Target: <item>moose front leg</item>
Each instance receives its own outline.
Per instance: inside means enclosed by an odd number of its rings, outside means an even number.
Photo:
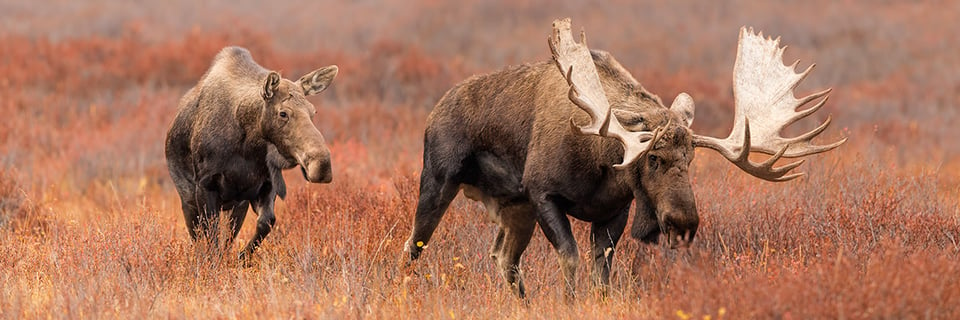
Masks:
[[[594,284],[598,286],[599,292],[602,297],[606,297],[610,289],[610,271],[612,264],[615,247],[622,235],[625,229],[629,214],[629,206],[621,209],[619,214],[610,220],[602,222],[593,222],[591,226],[591,235],[593,266],[592,277]]]
[[[258,216],[255,234],[238,256],[241,261],[246,261],[260,245],[263,240],[271,231],[275,223],[274,204],[275,196],[271,191],[269,195],[261,197],[261,199],[252,203],[254,211]]]
[[[235,206],[231,211],[230,220],[231,233],[228,239],[227,243],[227,247],[233,243],[239,232],[243,224],[249,208],[249,201],[242,201]]]
[[[579,256],[576,242],[572,232],[570,222],[566,215],[553,200],[545,196],[537,200],[537,220],[545,236],[557,251],[561,270],[565,287],[565,296],[568,301],[572,301],[575,296],[575,289],[576,285],[575,274],[579,261]]]

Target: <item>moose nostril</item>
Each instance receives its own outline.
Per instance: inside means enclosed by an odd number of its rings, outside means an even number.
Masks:
[[[324,157],[317,161],[316,165],[318,173],[323,177],[320,182],[323,183],[328,183],[332,181],[332,166],[329,157]]]
[[[331,161],[327,159],[320,161],[320,168],[322,172],[330,172],[332,168]]]

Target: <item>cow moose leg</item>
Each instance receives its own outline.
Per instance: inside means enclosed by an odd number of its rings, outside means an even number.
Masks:
[[[519,268],[519,262],[532,237],[536,224],[535,215],[532,205],[528,203],[503,206],[500,210],[500,229],[494,249],[491,254],[495,259],[501,273],[513,292],[520,298],[525,298],[525,291]]]
[[[413,225],[413,231],[405,246],[405,251],[409,252],[411,261],[419,258],[421,252],[427,244],[451,202],[459,191],[459,183],[454,182],[449,176],[434,173],[429,166],[425,166],[421,175],[420,194]]]
[[[606,297],[610,289],[610,282],[609,280],[615,247],[624,232],[629,214],[629,206],[619,211],[621,213],[608,221],[600,222],[593,222],[591,226],[591,237],[593,262],[592,279],[595,285],[599,286],[599,291],[602,297]]]
[[[221,206],[220,198],[218,189],[217,178],[209,177],[201,180],[196,193],[202,195],[203,202],[202,206],[203,210],[202,214],[199,218],[199,223],[202,237],[207,238],[217,256],[221,253],[219,238],[219,218]]]
[[[228,239],[227,244],[227,248],[229,248],[229,245],[233,243],[239,232],[243,224],[249,208],[250,206],[248,201],[242,201],[235,206],[231,211],[230,220],[231,233]]]
[[[263,197],[258,201],[252,203],[254,211],[258,214],[256,229],[256,232],[240,254],[238,258],[242,261],[246,261],[259,246],[264,238],[271,232],[272,228],[275,224],[274,201],[275,196],[271,193],[268,197]]]
[[[576,285],[575,272],[578,266],[578,260],[579,256],[577,246],[571,228],[570,222],[564,211],[561,211],[553,200],[545,196],[537,200],[537,220],[545,236],[557,251],[561,270],[565,284],[565,295],[568,301],[572,301],[575,296],[575,289]]]
[[[193,241],[197,241],[199,236],[198,233],[198,229],[197,229],[200,225],[199,221],[202,214],[199,210],[196,201],[182,200],[181,203],[184,216],[185,223],[187,227],[189,233]],[[185,199],[185,197],[181,197]]]

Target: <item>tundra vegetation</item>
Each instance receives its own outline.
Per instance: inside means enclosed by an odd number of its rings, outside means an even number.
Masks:
[[[960,272],[960,143],[960,113],[960,40],[957,4],[812,1],[794,4],[733,2],[701,3],[610,1],[587,6],[576,1],[446,2],[349,3],[336,8],[308,1],[280,2],[265,11],[260,5],[218,0],[201,7],[178,1],[125,5],[96,0],[66,6],[17,1],[0,4],[0,107],[5,112],[0,138],[0,318],[213,317],[410,318],[706,318],[960,318],[960,283],[950,280]],[[817,141],[849,140],[839,149],[819,155],[799,168],[808,175],[785,183],[767,183],[744,173],[713,151],[698,149],[688,172],[700,219],[696,239],[685,254],[664,244],[648,245],[627,237],[619,242],[610,277],[610,291],[604,301],[580,288],[583,297],[567,305],[555,251],[544,236],[533,237],[520,262],[529,300],[522,304],[506,287],[487,251],[498,230],[480,204],[461,198],[453,201],[424,255],[410,268],[404,248],[417,202],[426,116],[447,89],[471,76],[530,61],[547,61],[551,55],[543,38],[551,20],[568,15],[587,30],[590,48],[611,52],[647,90],[669,98],[685,91],[696,99],[694,133],[721,137],[732,131],[733,102],[731,76],[739,27],[746,25],[783,37],[785,61],[818,66],[796,90],[799,96],[832,87],[831,99],[815,114],[786,128],[785,137],[809,132],[831,115],[835,122]],[[248,48],[260,64],[295,78],[325,64],[338,64],[340,74],[327,92],[308,98],[318,109],[313,121],[328,143],[334,167],[331,185],[308,184],[297,169],[286,173],[288,199],[276,201],[277,223],[246,269],[231,254],[219,260],[200,257],[184,226],[179,199],[167,172],[163,141],[180,97],[197,83],[218,51],[231,44]],[[582,261],[590,261],[589,225],[573,220],[571,226]],[[255,217],[250,214],[231,250],[238,252],[255,233]],[[590,283],[590,263],[580,263],[574,277],[579,284]]]

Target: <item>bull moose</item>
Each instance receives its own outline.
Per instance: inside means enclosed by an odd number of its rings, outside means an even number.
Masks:
[[[812,131],[796,137],[782,137],[779,132],[786,126],[817,111],[825,103],[830,89],[797,99],[792,91],[813,68],[813,64],[798,75],[796,65],[784,66],[779,40],[768,39],[750,29],[741,29],[733,76],[735,103],[733,132],[724,140],[695,134],[689,129],[694,117],[694,102],[688,94],[681,92],[668,109],[657,96],[649,92],[607,52],[588,49],[583,32],[579,44],[574,40],[568,19],[554,21],[549,43],[553,60],[510,67],[498,72],[471,77],[446,92],[427,119],[419,197],[412,232],[404,247],[413,261],[421,255],[449,205],[461,189],[469,199],[480,201],[499,227],[490,254],[512,291],[523,299],[526,292],[517,266],[537,224],[558,254],[567,297],[574,297],[578,252],[568,216],[591,223],[592,280],[606,293],[614,249],[625,229],[632,201],[636,203],[631,235],[645,242],[656,242],[662,234],[671,247],[689,245],[697,231],[699,219],[688,172],[696,146],[715,150],[748,174],[768,181],[786,181],[804,175],[793,171],[803,160],[776,167],[775,163],[782,158],[796,158],[832,150],[847,139],[821,146],[810,142],[828,126],[831,118]],[[747,158],[754,151],[772,156],[758,164]],[[804,110],[796,109],[819,98],[818,103]]]
[[[294,81],[282,78],[278,72],[263,68],[253,60],[248,50],[237,47],[226,47],[217,54],[210,68],[180,100],[178,111],[166,138],[165,153],[170,174],[179,194],[187,228],[193,241],[207,236],[219,250],[218,223],[221,211],[231,211],[228,244],[235,238],[251,205],[258,215],[256,233],[239,255],[242,260],[252,254],[275,224],[274,203],[276,196],[285,197],[286,189],[281,171],[299,165],[306,180],[315,183],[329,183],[332,179],[330,153],[321,134],[311,119],[317,110],[305,97],[325,91],[339,71],[335,65],[319,68]]]

